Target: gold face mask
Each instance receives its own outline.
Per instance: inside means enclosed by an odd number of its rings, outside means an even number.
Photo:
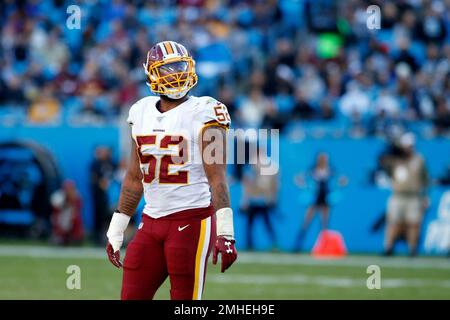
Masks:
[[[149,65],[145,66],[149,85],[153,93],[170,96],[185,92],[187,92],[197,84],[198,78],[195,72],[195,62],[191,57],[188,56],[184,57],[176,57],[164,60],[154,62]]]

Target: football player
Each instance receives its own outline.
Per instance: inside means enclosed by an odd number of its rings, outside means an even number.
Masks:
[[[108,243],[106,249],[110,262],[118,268],[122,267],[120,252],[124,232],[143,194],[145,199],[142,221],[135,236],[128,245],[123,264],[121,299],[151,299],[168,276],[171,286],[170,293],[171,299],[201,299],[209,254],[213,247],[213,265],[221,256],[221,271],[223,272],[233,264],[237,257],[235,246],[232,212],[226,176],[226,131],[230,125],[230,118],[226,106],[211,97],[190,97],[189,92],[197,83],[194,60],[184,46],[172,41],[164,41],[153,46],[148,53],[144,68],[151,91],[158,95],[145,97],[130,107],[128,120],[132,133],[132,146],[130,162],[121,189],[118,207],[114,213],[107,232]]]

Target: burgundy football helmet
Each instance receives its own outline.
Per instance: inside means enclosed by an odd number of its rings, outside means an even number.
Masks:
[[[164,95],[172,99],[179,99],[183,97],[197,84],[198,78],[195,69],[195,62],[185,47],[182,45],[173,41],[164,41],[158,43],[151,48],[147,54],[147,59],[144,67],[147,77],[147,83],[153,93]]]

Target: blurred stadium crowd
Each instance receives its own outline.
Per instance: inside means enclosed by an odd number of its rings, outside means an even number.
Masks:
[[[138,98],[149,94],[142,66],[147,50],[156,42],[169,39],[185,44],[194,54],[200,79],[194,94],[214,96],[223,101],[232,113],[235,127],[251,128],[276,127],[289,134],[311,125],[354,135],[381,135],[409,130],[421,135],[444,135],[450,132],[450,2],[438,0],[361,1],[353,0],[339,2],[330,0],[310,1],[279,0],[253,1],[230,0],[94,1],[7,1],[0,3],[0,120],[3,125],[14,125],[28,122],[48,125],[64,123],[88,124],[115,123]],[[366,25],[367,17],[366,8],[372,4],[379,4],[382,17],[380,30],[369,30]],[[81,10],[81,29],[66,28],[67,6],[77,4]]]

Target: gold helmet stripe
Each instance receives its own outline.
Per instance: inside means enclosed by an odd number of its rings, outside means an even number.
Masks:
[[[169,41],[170,44],[172,48],[175,53],[180,54],[180,53],[177,48],[175,44],[175,42],[171,41]]]
[[[167,51],[164,45],[164,43],[160,43],[159,46],[162,52],[163,56],[164,56],[168,55]]]
[[[170,43],[171,42],[165,42],[163,43],[166,50],[168,54],[173,54],[174,52],[174,51]]]

